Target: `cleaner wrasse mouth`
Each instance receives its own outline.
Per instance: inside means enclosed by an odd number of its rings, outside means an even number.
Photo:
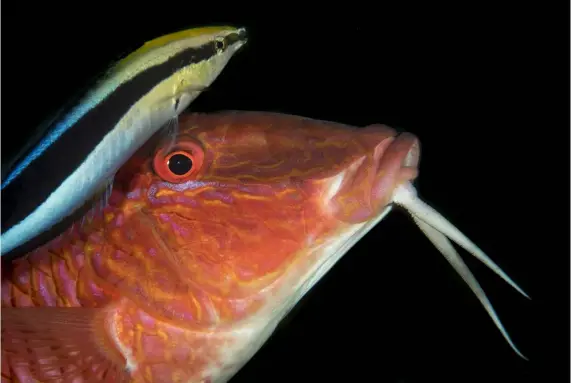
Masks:
[[[41,127],[36,137],[20,155],[3,178],[1,186],[3,205],[0,248],[2,256],[10,252],[15,256],[31,250],[57,235],[67,228],[80,209],[88,209],[94,205],[105,206],[117,170],[133,153],[167,122],[176,125],[176,117],[205,89],[210,87],[232,57],[247,42],[246,29],[226,26],[189,29],[153,39],[115,64],[88,89]]]

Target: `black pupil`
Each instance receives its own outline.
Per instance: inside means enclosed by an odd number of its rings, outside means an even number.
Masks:
[[[175,154],[169,159],[168,163],[168,167],[170,171],[174,174],[179,176],[188,173],[192,168],[193,163],[191,159],[187,156],[180,154]]]
[[[220,40],[218,40],[215,42],[216,46],[217,51],[218,50],[222,50],[224,47],[224,42]]]

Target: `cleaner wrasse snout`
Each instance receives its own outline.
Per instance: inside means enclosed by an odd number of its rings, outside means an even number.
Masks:
[[[396,205],[403,207],[470,286],[512,347],[516,350],[483,292],[447,238],[453,240],[515,286],[503,272],[449,222],[418,198],[412,183],[418,174],[420,146],[416,137],[379,124],[361,128],[285,114],[237,111],[208,114],[184,114],[179,117],[179,129],[175,136],[160,133],[147,142],[118,172],[105,214],[81,226],[76,226],[23,258],[12,262],[2,281],[2,329],[3,373],[8,381],[64,375],[69,381],[83,374],[86,358],[98,365],[97,376],[113,376],[109,372],[124,373],[129,381],[227,382],[261,347],[282,319],[334,264]]]

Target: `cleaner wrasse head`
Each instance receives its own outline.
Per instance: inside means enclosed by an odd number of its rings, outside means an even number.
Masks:
[[[447,238],[454,240],[515,286],[485,255],[447,221],[417,197],[411,184],[418,175],[419,143],[416,136],[381,125],[357,128],[335,123],[282,114],[254,112],[226,112],[214,114],[181,114],[177,136],[149,140],[119,171],[104,216],[78,228],[82,233],[68,232],[31,254],[29,261],[17,260],[11,279],[3,280],[2,291],[10,291],[10,284],[18,285],[16,297],[3,299],[3,347],[16,347],[18,334],[15,322],[29,331],[40,320],[43,332],[50,332],[55,343],[61,338],[57,329],[66,308],[58,309],[58,322],[48,326],[50,316],[40,311],[41,320],[31,311],[5,308],[30,305],[61,306],[47,292],[58,291],[58,298],[75,306],[104,307],[108,320],[105,330],[114,353],[107,350],[108,358],[125,367],[133,380],[172,381],[175,374],[184,382],[227,381],[259,349],[287,313],[356,242],[387,215],[394,203],[403,206],[471,287],[510,344],[516,350],[484,294]],[[72,289],[22,286],[25,281],[40,280],[27,274],[40,270],[48,274],[59,267],[36,265],[56,255],[68,264],[83,263]],[[30,349],[16,350],[12,354],[30,359]]]
[[[53,237],[69,225],[69,216],[82,207],[94,202],[104,202],[115,173],[122,164],[167,121],[176,121],[176,117],[206,88],[210,86],[234,54],[246,41],[246,30],[230,27],[207,27],[185,30],[152,40],[114,65],[95,85],[44,125],[36,139],[19,157],[2,181],[2,222],[1,255],[5,254],[25,244],[26,251]]]

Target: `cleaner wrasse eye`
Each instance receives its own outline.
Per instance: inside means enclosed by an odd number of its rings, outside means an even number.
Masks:
[[[213,114],[184,114],[179,117],[179,130],[175,138],[157,135],[138,150],[117,173],[112,194],[102,217],[73,228],[28,255],[3,266],[7,271],[2,281],[2,353],[7,367],[2,370],[7,381],[26,381],[50,376],[73,382],[95,363],[98,377],[118,376],[132,382],[227,382],[260,348],[283,318],[335,263],[396,205],[402,206],[470,286],[513,349],[519,354],[483,292],[449,240],[457,243],[522,292],[488,257],[439,214],[419,199],[412,184],[417,177],[421,145],[414,134],[398,132],[382,124],[360,128],[284,114],[256,112],[222,112]]]
[[[2,180],[1,189],[3,203],[1,249],[2,256],[41,235],[53,238],[47,231],[54,230],[57,234],[63,230],[53,228],[59,223],[64,230],[69,223],[64,220],[78,209],[93,202],[104,203],[115,173],[124,162],[166,122],[177,117],[203,90],[211,85],[233,55],[246,41],[246,30],[230,27],[205,27],[186,30],[161,37],[146,43],[140,48],[118,62],[90,89],[79,99],[46,124],[38,143],[22,154]],[[41,238],[39,243],[33,242],[34,247],[46,241]]]

